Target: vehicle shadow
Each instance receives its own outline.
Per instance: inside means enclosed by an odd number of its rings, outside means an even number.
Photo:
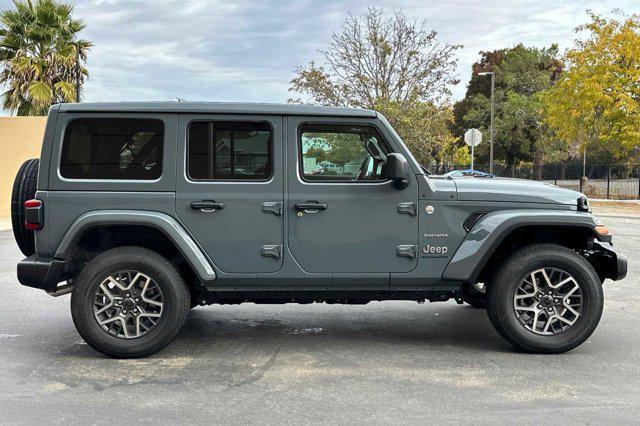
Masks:
[[[320,309],[308,309],[304,306],[291,307],[282,305],[254,306],[254,310],[245,308],[236,310],[232,307],[193,309],[175,344],[189,346],[200,344],[207,346],[209,341],[214,345],[208,349],[215,350],[216,341],[236,340],[277,339],[284,342],[302,341],[306,342],[321,341],[323,345],[334,345],[337,350],[347,340],[350,346],[361,345],[365,347],[374,343],[383,343],[397,345],[412,345],[459,349],[495,351],[513,351],[512,347],[503,341],[493,328],[484,310],[450,304],[433,309],[410,302],[390,302],[394,304],[386,308],[385,303],[379,304],[381,309],[370,309],[360,306],[337,306],[325,305]],[[234,315],[225,315],[231,310]]]
[[[368,377],[372,370],[389,377],[434,374],[435,365],[444,360],[451,365],[451,380],[457,380],[458,365],[473,365],[478,362],[493,363],[495,358],[514,351],[493,329],[484,310],[450,304],[425,306],[407,302],[384,302],[364,306],[320,305],[265,305],[215,306],[194,309],[176,340],[161,352],[147,358],[114,360],[99,354],[77,338],[67,337],[54,358],[41,372],[48,378],[71,387],[88,386],[98,391],[108,387],[147,383],[164,384],[192,384],[229,387],[243,386],[267,377],[279,381],[298,376],[300,380],[333,379],[350,376]]]
[[[184,326],[174,342],[161,352],[164,356],[198,355],[210,357],[221,355],[230,350],[241,352],[260,350],[260,344],[270,345],[275,342],[284,347],[290,346],[298,351],[312,351],[320,345],[323,352],[338,351],[347,348],[351,351],[370,350],[374,347],[394,346],[396,350],[404,346],[413,350],[463,351],[500,352],[514,352],[514,348],[504,341],[493,328],[484,310],[473,308],[467,305],[443,304],[422,306],[412,302],[382,302],[375,306],[323,305],[263,305],[245,304],[237,306],[220,306],[198,307],[192,310]],[[74,356],[102,357],[87,346],[74,351]]]

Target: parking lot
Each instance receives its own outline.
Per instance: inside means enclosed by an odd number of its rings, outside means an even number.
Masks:
[[[558,423],[639,422],[640,413],[640,219],[603,218],[615,235],[614,242],[630,260],[630,275],[623,281],[605,283],[606,307],[600,326],[584,345],[565,355],[529,355],[516,352],[493,331],[484,311],[449,303],[383,302],[364,306],[296,305],[253,305],[195,308],[175,343],[154,357],[136,360],[109,360],[90,349],[76,334],[69,312],[69,297],[52,298],[41,292],[20,286],[15,278],[15,263],[21,258],[10,231],[0,232],[0,421],[34,423],[47,419],[51,423],[246,423],[374,423],[477,422]]]

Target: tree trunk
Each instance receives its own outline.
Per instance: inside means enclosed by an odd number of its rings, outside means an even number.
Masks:
[[[540,180],[538,181],[542,180],[542,157],[541,153],[536,153],[536,155],[534,155],[533,168],[533,176],[535,176],[535,179]]]

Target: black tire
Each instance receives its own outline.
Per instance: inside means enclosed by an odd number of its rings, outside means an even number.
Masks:
[[[19,169],[15,178],[12,191],[11,206],[11,213],[13,233],[17,244],[21,252],[26,256],[30,256],[35,253],[35,242],[34,231],[28,230],[24,227],[25,219],[25,215],[24,202],[35,197],[37,186],[37,182],[39,163],[39,159],[31,159],[24,162]]]
[[[497,331],[508,341],[523,351],[535,353],[562,353],[575,348],[588,339],[598,325],[603,309],[603,293],[600,279],[591,264],[580,255],[565,247],[551,244],[537,244],[525,247],[517,251],[504,261],[488,286],[486,299],[489,318]],[[517,287],[523,278],[532,272],[542,268],[558,268],[573,276],[582,292],[583,305],[581,314],[569,328],[556,334],[542,335],[527,329],[517,318],[514,306],[514,298]]]
[[[485,309],[486,307],[486,302],[484,297],[477,297],[475,298],[465,297],[464,296],[463,301],[468,304],[474,308],[479,309]]]
[[[71,310],[74,323],[81,337],[94,349],[108,356],[116,358],[135,358],[148,356],[161,350],[177,336],[187,317],[191,303],[190,292],[176,268],[166,259],[154,251],[139,247],[129,246],[109,250],[97,256],[84,267],[75,281],[71,301]],[[99,324],[94,313],[93,303],[96,291],[101,283],[110,275],[122,270],[130,270],[142,272],[155,280],[162,293],[164,303],[162,315],[155,326],[145,334],[138,337],[125,339],[108,333]]]
[[[478,291],[470,286],[465,285],[462,290],[462,298],[464,302],[470,305],[474,308],[479,309],[485,309],[486,307],[485,294]]]

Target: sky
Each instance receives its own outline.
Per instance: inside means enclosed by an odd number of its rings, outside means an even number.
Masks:
[[[75,15],[84,20],[87,26],[81,36],[94,43],[87,65],[91,76],[85,86],[84,101],[151,100],[173,100],[177,98],[205,101],[285,102],[289,98],[288,87],[295,68],[314,60],[322,62],[318,50],[326,47],[333,32],[339,31],[347,14],[361,14],[371,5],[381,8],[389,14],[396,10],[426,22],[428,27],[437,30],[439,42],[465,46],[457,55],[459,62],[456,73],[461,82],[451,88],[453,101],[464,96],[472,65],[479,57],[479,52],[507,47],[522,43],[528,46],[544,47],[557,42],[562,51],[571,46],[576,36],[573,28],[587,21],[587,8],[607,16],[616,8],[627,14],[640,13],[640,3],[636,0],[596,1],[524,0],[517,1],[469,0],[435,1],[427,0],[361,1],[355,0],[262,0],[258,1],[240,0],[66,0],[75,6]],[[1,10],[11,6],[11,0],[0,0]]]

